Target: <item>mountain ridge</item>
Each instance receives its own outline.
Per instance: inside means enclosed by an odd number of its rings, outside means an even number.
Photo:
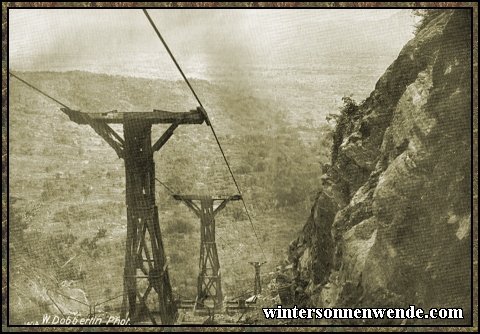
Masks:
[[[471,131],[470,82],[470,20],[467,11],[448,10],[434,16],[401,51],[398,57],[379,80],[370,96],[360,105],[348,100],[336,126],[331,165],[322,179],[324,185],[315,202],[302,234],[290,244],[289,260],[292,265],[291,280],[301,297],[298,302],[324,307],[368,307],[375,306],[407,307],[412,304],[427,309],[431,307],[463,307],[465,319],[445,321],[452,324],[467,323],[472,315],[470,300],[470,236],[470,135]],[[431,320],[415,320],[408,324],[439,324]],[[390,324],[404,323],[391,319]]]

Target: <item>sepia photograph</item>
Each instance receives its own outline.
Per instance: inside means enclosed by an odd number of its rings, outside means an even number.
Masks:
[[[478,4],[468,3],[413,3],[399,7],[386,3],[328,3],[316,8],[292,3],[36,3],[2,2],[2,331],[86,327],[146,330],[154,325],[160,330],[273,330],[277,331],[379,330],[478,331]]]

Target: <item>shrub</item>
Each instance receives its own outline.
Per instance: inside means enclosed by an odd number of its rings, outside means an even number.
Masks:
[[[24,232],[28,227],[27,217],[26,213],[22,213],[17,209],[11,206],[10,211],[10,217],[9,224],[10,234],[10,238],[11,242],[19,242],[23,241],[23,236]]]
[[[58,174],[54,180],[48,179],[50,180],[45,180],[42,187],[42,191],[40,196],[42,201],[48,201],[57,198],[65,197],[72,191],[68,189],[68,186],[64,180],[58,180],[61,174]],[[67,176],[68,179],[68,173]]]
[[[350,132],[353,125],[353,120],[359,116],[359,106],[353,98],[345,96],[342,100],[344,104],[340,111],[340,115],[336,115],[335,117],[337,124],[333,136],[333,142],[331,155],[332,159],[332,164],[335,163],[338,157],[339,148],[343,141],[344,137],[346,133]]]
[[[54,140],[56,144],[69,145],[73,145],[73,141],[69,134],[60,131],[56,131],[55,135],[54,136]]]
[[[185,220],[181,219],[178,220],[174,222],[170,222],[166,227],[165,230],[165,233],[172,234],[189,234],[193,232],[193,228],[192,224]]]
[[[259,163],[258,161],[255,167],[255,171],[258,172],[264,172],[266,170],[265,163],[263,161],[259,161]]]
[[[91,256],[95,257],[100,253],[95,250],[98,248],[97,241],[101,239],[106,237],[106,229],[102,228],[100,228],[92,239],[87,238],[83,239],[80,243],[80,247],[88,252],[89,252],[90,256]]]
[[[232,216],[235,222],[236,221],[240,221],[245,220],[248,218],[244,210],[243,206],[241,207],[234,207],[232,210]]]
[[[237,174],[242,175],[248,174],[252,171],[252,167],[251,166],[246,164],[241,164],[243,165],[238,166],[235,171]]]

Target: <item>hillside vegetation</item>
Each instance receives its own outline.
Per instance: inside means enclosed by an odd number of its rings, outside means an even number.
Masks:
[[[122,282],[126,225],[124,164],[107,144],[88,127],[74,124],[51,102],[14,79],[10,80],[10,187],[11,201],[10,234],[12,298],[11,303],[12,322],[25,322],[26,316],[38,318],[45,309],[58,313],[50,298],[60,304],[61,294],[71,295],[81,288],[89,303],[100,302],[122,293]],[[226,91],[206,81],[194,81],[195,86],[204,92],[210,114],[252,214],[259,238],[258,243],[240,203],[230,203],[217,220],[217,231],[225,295],[233,297],[253,288],[253,271],[247,261],[262,259],[259,242],[269,262],[264,268],[265,277],[285,255],[285,249],[293,233],[298,233],[317,190],[323,164],[328,162],[332,128],[326,124],[318,126],[298,126],[287,121],[285,109],[267,98],[257,98],[247,90]],[[173,111],[186,111],[196,107],[183,83],[78,72],[26,72],[17,74],[73,108],[85,111],[149,111],[155,108]],[[177,129],[169,143],[155,156],[157,177],[179,193],[233,194],[237,193],[209,129],[206,125],[186,125]],[[174,291],[192,299],[195,294],[199,241],[198,220],[186,207],[171,199],[167,191],[158,184],[157,195],[161,225]],[[85,306],[74,302],[65,307],[85,313]],[[155,126],[154,137],[160,136],[164,128]],[[106,306],[117,307],[122,299],[116,299]]]

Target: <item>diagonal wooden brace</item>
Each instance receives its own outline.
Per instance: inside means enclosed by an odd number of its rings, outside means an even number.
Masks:
[[[175,130],[178,126],[179,124],[176,122],[172,124],[171,125],[160,138],[156,141],[152,147],[152,151],[154,152],[160,150],[160,149],[170,138],[173,134]]]
[[[87,124],[91,126],[97,134],[98,134],[114,149],[117,154],[118,158],[123,158],[124,154],[124,141],[109,125],[104,122],[95,120],[91,118],[88,114],[66,108],[61,108],[62,112],[64,112],[70,119],[78,124]]]

